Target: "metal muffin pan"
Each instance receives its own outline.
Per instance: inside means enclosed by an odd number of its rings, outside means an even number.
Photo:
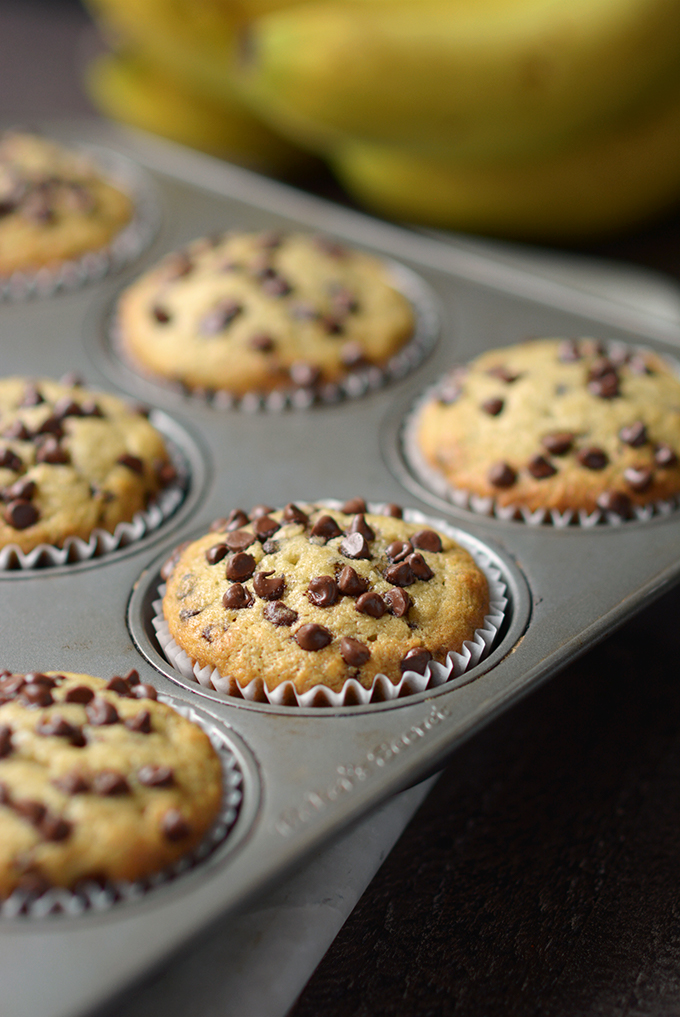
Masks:
[[[645,344],[666,353],[680,344],[680,333],[668,323],[545,281],[431,238],[380,222],[155,139],[119,133],[103,124],[49,124],[46,130],[65,140],[85,140],[122,150],[151,172],[162,208],[162,225],[152,249],[123,273],[69,294],[0,307],[5,373],[60,375],[75,368],[88,383],[152,402],[195,441],[190,499],[164,527],[145,541],[83,567],[1,576],[5,632],[2,665],[15,670],[64,669],[108,676],[135,668],[161,692],[192,703],[229,729],[230,743],[241,748],[244,779],[239,838],[218,863],[200,867],[135,903],[103,913],[26,922],[0,922],[0,977],[3,1017],[76,1017],[99,1005],[163,959],[216,916],[238,906],[383,799],[440,767],[459,743],[678,580],[680,573],[680,515],[594,530],[539,528],[473,516],[427,494],[399,470],[398,423],[415,396],[456,360],[533,335],[592,335]],[[490,550],[500,564],[509,587],[512,610],[497,648],[463,682],[390,703],[316,711],[248,703],[184,683],[159,656],[145,623],[150,593],[161,561],[179,541],[196,534],[231,507],[358,495],[373,501],[398,502],[444,518]],[[219,409],[139,379],[109,355],[103,343],[103,320],[121,286],[163,254],[197,236],[230,226],[321,230],[401,262],[423,279],[439,304],[442,335],[434,352],[408,377],[353,401],[276,414]]]

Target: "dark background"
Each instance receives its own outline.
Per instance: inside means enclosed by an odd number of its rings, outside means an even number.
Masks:
[[[680,1014],[680,593],[673,591],[460,749],[356,908],[292,1011],[291,1017],[447,1017],[577,1015],[660,1017]],[[74,0],[0,0],[0,118],[30,126],[32,117],[94,114],[79,85],[80,67],[98,44],[86,14]],[[586,251],[651,267],[680,280],[680,215],[675,214],[615,242],[590,247]],[[323,193],[337,193],[326,175],[306,184]]]

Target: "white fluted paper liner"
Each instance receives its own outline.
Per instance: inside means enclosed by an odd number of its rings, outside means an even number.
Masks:
[[[224,390],[216,391],[195,388],[191,389],[178,382],[173,382],[146,370],[129,356],[122,343],[120,321],[113,315],[108,330],[112,350],[132,371],[150,381],[183,396],[204,402],[219,410],[238,410],[248,413],[270,412],[279,413],[288,410],[304,410],[318,404],[329,405],[363,396],[401,379],[418,366],[432,350],[439,332],[439,316],[430,291],[418,276],[400,264],[389,262],[395,286],[410,302],[414,315],[414,330],[411,339],[381,367],[373,365],[357,369],[336,382],[312,387],[299,387],[277,390],[269,393],[251,392],[239,397]]]
[[[401,441],[403,454],[414,475],[430,491],[459,508],[477,515],[492,516],[500,520],[515,520],[531,526],[551,525],[556,528],[565,528],[575,525],[587,529],[603,524],[619,526],[630,521],[647,521],[658,516],[667,516],[680,507],[680,495],[666,500],[631,506],[631,519],[625,519],[616,513],[598,509],[591,513],[581,510],[562,511],[543,509],[531,510],[519,504],[499,505],[493,497],[477,495],[466,490],[452,487],[445,477],[426,461],[418,445],[417,426],[420,412],[428,402],[437,397],[442,379],[426,389],[414,404],[402,427]],[[615,341],[607,344],[608,352],[614,353],[621,348],[644,353],[644,347],[631,347]],[[676,365],[680,375],[680,364]]]
[[[371,686],[366,688],[355,679],[348,679],[337,693],[321,683],[304,693],[298,693],[290,680],[269,691],[260,677],[241,688],[232,678],[222,676],[218,669],[208,666],[202,667],[180,648],[171,636],[162,611],[162,600],[166,585],[159,586],[159,599],[153,602],[154,615],[152,622],[160,646],[167,660],[184,678],[227,695],[235,695],[249,701],[269,702],[274,705],[317,707],[361,705],[374,701],[388,701],[436,687],[461,676],[479,663],[490,650],[502,623],[507,605],[507,589],[500,570],[485,552],[470,546],[468,551],[485,574],[489,585],[490,607],[482,626],[476,630],[473,639],[465,642],[460,652],[449,652],[445,663],[430,661],[424,674],[406,671],[397,685],[384,675],[376,675]],[[406,521],[430,526],[458,540],[458,536],[446,522],[432,519],[419,512],[407,510],[403,513]],[[341,502],[326,501],[317,503],[332,508],[340,508]],[[381,512],[383,506],[369,506],[369,511]]]
[[[103,247],[74,259],[65,260],[54,266],[45,266],[32,271],[28,270],[17,271],[8,276],[0,276],[0,301],[24,301],[29,299],[49,297],[60,291],[76,290],[89,283],[97,282],[138,258],[154,238],[160,223],[160,206],[150,176],[129,159],[114,151],[83,145],[81,147],[90,160],[107,180],[129,196],[133,203],[132,219]]]
[[[22,890],[17,890],[0,904],[0,918],[38,919],[42,917],[60,915],[72,916],[93,911],[105,911],[117,904],[141,898],[158,887],[170,883],[208,858],[227,838],[237,819],[242,798],[242,772],[222,730],[211,724],[190,706],[178,703],[160,694],[159,701],[168,703],[179,713],[205,730],[219,755],[222,767],[222,798],[218,815],[212,826],[196,849],[167,868],[135,882],[113,881],[102,884],[92,881],[83,882],[73,890],[55,888],[47,891],[37,898]]]

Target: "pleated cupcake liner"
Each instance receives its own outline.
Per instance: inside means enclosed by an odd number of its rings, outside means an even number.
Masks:
[[[276,706],[327,707],[362,705],[372,702],[390,701],[438,687],[463,676],[488,655],[494,644],[508,605],[507,588],[501,572],[486,552],[473,546],[467,549],[486,576],[489,585],[490,607],[482,625],[476,630],[472,639],[464,642],[460,652],[449,651],[445,663],[431,661],[423,674],[407,670],[396,684],[383,674],[376,675],[370,687],[364,687],[355,679],[348,679],[337,693],[320,682],[305,693],[298,693],[292,681],[286,681],[270,691],[260,677],[256,677],[244,688],[233,678],[220,674],[219,669],[201,665],[180,648],[171,636],[162,611],[162,601],[166,584],[159,585],[159,597],[152,605],[154,612],[152,622],[158,642],[166,659],[185,679],[194,681],[203,687],[253,702],[266,702]],[[404,519],[409,522],[432,527],[460,542],[460,537],[450,525],[413,510],[405,510]],[[333,509],[340,509],[342,502],[326,500],[314,503]],[[381,512],[383,505],[369,506],[368,512]]]
[[[72,889],[54,887],[37,896],[20,888],[0,903],[0,919],[36,920],[47,917],[72,917],[87,913],[104,912],[127,902],[140,900],[159,888],[174,882],[210,858],[227,839],[237,820],[243,796],[242,789],[243,775],[223,731],[187,704],[179,704],[169,697],[159,695],[159,701],[167,703],[183,716],[200,726],[208,735],[220,758],[222,769],[222,797],[218,815],[198,847],[167,868],[136,881],[84,881]]]

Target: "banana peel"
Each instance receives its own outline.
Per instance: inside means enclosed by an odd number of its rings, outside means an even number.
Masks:
[[[620,233],[644,222],[680,201],[680,88],[624,125],[578,146],[519,164],[492,163],[473,167],[450,160],[427,159],[407,149],[347,141],[330,159],[337,176],[350,193],[369,209],[385,217],[433,226],[540,242],[571,242]]]
[[[291,6],[251,22],[234,56],[234,80],[244,97],[270,125],[312,149],[324,152],[349,136],[371,143],[409,146],[425,155],[478,161],[499,156],[521,160],[531,153],[543,153],[550,144],[557,149],[568,140],[624,120],[659,92],[680,82],[680,0],[365,0],[319,0]]]
[[[194,94],[185,82],[176,79],[159,70],[139,56],[130,54],[105,54],[92,61],[86,71],[86,87],[97,106],[108,116],[220,157],[226,158],[250,168],[271,172],[288,173],[308,163],[309,157],[275,134],[251,114],[235,95],[216,101]]]

